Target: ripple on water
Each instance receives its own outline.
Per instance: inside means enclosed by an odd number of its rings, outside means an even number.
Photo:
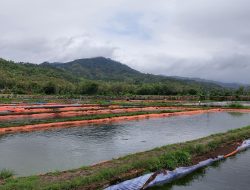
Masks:
[[[58,170],[65,170],[80,167],[84,165],[88,165],[128,154],[147,150],[164,145],[191,140],[212,134],[226,131],[230,129],[242,127],[250,124],[250,114],[214,113],[207,113],[198,115],[148,119],[144,120],[119,122],[119,123],[99,125],[93,125],[82,127],[48,130],[50,131],[39,131],[28,133],[20,133],[7,135],[0,137],[0,168],[8,168],[13,170],[20,175],[28,175]]]

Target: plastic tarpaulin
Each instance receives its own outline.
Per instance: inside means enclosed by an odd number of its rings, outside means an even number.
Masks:
[[[181,167],[176,169],[172,171],[169,171],[163,172],[157,175],[155,179],[150,183],[149,183],[148,187],[155,186],[153,185],[158,185],[162,184],[167,183],[175,179],[179,178],[192,172],[202,167],[212,164],[212,163],[221,159],[223,159],[223,155],[219,157],[214,159],[209,159],[201,162],[196,165],[188,167]],[[154,173],[151,173],[129,180],[113,186],[111,186],[105,189],[106,190],[137,190],[141,189],[148,180]]]
[[[245,140],[242,144],[242,145],[237,148],[238,151],[242,151],[248,149],[246,148],[250,148],[250,138],[249,140]]]
[[[4,111],[0,111],[0,115],[3,114],[8,114],[12,112],[8,110]]]
[[[189,174],[200,168],[210,165],[216,161],[224,159],[224,158],[223,154],[222,156],[218,156],[218,157],[213,159],[211,158],[204,161],[202,161],[195,165],[187,167],[180,167],[172,171],[170,171],[164,170],[166,171],[158,173],[156,176],[150,183],[145,186],[145,185],[154,173],[150,173],[130,180],[128,180],[119,184],[111,186],[105,189],[106,190],[139,190],[143,188],[151,187],[157,185],[165,184]],[[245,141],[236,149],[237,152],[242,151],[248,148],[250,148],[250,139]]]
[[[143,186],[147,181],[153,174],[154,173],[150,173],[145,175],[144,175],[140,177],[135,178],[131,180],[126,181],[116,185],[112,186],[109,187],[104,190],[137,190],[142,188]]]

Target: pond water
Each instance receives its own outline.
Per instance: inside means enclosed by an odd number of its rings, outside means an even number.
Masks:
[[[215,164],[206,168],[204,168],[190,175],[176,181],[170,184],[164,186],[151,188],[151,190],[157,189],[158,190],[215,190],[219,189],[234,190],[250,190],[249,184],[250,186],[249,178],[250,180],[250,150],[247,151],[226,160]]]
[[[233,104],[238,104],[244,106],[250,106],[250,102],[248,101],[216,101],[212,102],[203,102],[187,103],[183,105],[194,105],[199,106],[197,105],[215,106],[229,106]]]
[[[64,129],[57,129],[45,131],[39,131],[27,133],[21,133],[5,135],[0,137],[0,169],[5,168],[14,170],[16,174],[21,176],[35,174],[44,173],[50,171],[70,169],[92,164],[105,160],[107,160],[128,154],[147,150],[164,145],[191,140],[210,135],[216,133],[228,131],[230,129],[242,127],[250,124],[250,114],[246,113],[211,113],[189,116],[181,116],[140,120],[136,121],[129,121],[111,124],[86,126],[84,127],[76,127]]]

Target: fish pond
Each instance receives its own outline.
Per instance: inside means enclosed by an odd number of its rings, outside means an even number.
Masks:
[[[239,128],[250,124],[250,113],[234,113],[220,112],[218,113],[210,113],[188,116],[179,116],[163,118],[156,118],[132,121],[125,121],[111,124],[93,125],[81,127],[76,127],[60,129],[53,129],[45,131],[40,131],[25,133],[19,133],[0,136],[0,169],[5,168],[13,170],[17,176],[23,176],[44,173],[52,171],[73,169],[86,165],[90,165],[104,160],[108,160],[129,154],[142,151],[149,150],[153,148],[169,144],[191,140],[221,132],[225,132],[231,129]]]

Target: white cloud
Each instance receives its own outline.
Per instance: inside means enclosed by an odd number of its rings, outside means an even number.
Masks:
[[[72,1],[66,0],[18,0],[0,0],[0,22],[1,26],[0,33],[0,57],[21,61],[28,61],[38,63],[45,61],[66,61],[79,58],[101,56],[109,57],[123,62],[141,71],[158,74],[175,75],[206,78],[215,80],[245,82],[249,84],[250,60],[250,2],[246,0],[191,0],[187,1],[179,0],[104,0],[96,0],[88,1],[76,0]]]

